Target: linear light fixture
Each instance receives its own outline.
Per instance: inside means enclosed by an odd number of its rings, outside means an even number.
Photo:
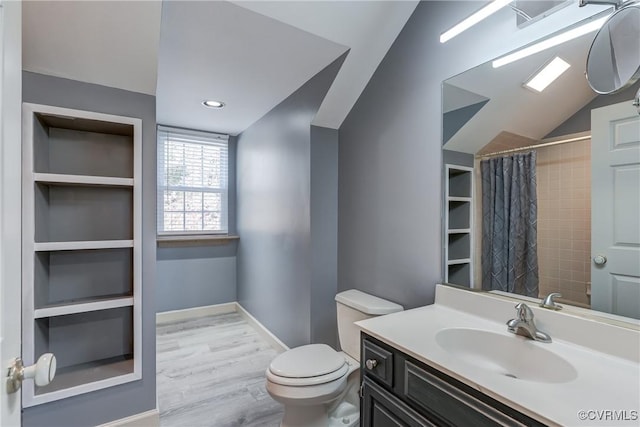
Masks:
[[[570,64],[557,56],[547,64],[523,85],[538,92],[542,92],[547,87],[561,75],[570,67]]]
[[[444,43],[466,30],[480,22],[499,10],[511,3],[512,0],[494,0],[493,2],[476,12],[447,31],[441,34],[439,42]]]
[[[497,68],[508,64],[566,42],[597,30],[601,28],[609,16],[606,16],[559,34],[497,59],[492,62],[493,68]]]

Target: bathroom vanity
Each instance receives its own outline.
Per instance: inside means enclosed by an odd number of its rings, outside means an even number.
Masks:
[[[363,427],[400,425],[419,426],[493,426],[497,425],[512,426],[524,425],[529,426],[542,426],[545,425],[501,403],[461,382],[370,336],[362,334],[362,365],[363,373],[361,417]]]
[[[361,329],[361,362],[362,382],[361,423],[362,427],[405,426],[504,426],[617,425],[638,425],[640,405],[640,332],[635,324],[623,326],[551,311],[532,306],[538,328],[551,336],[552,342],[544,343],[507,332],[506,322],[516,315],[515,307],[517,300],[438,285],[435,304],[356,323]]]

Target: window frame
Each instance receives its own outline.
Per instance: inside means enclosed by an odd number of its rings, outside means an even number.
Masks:
[[[229,139],[229,135],[162,125],[158,125],[156,136],[157,149],[156,188],[157,201],[156,206],[156,237],[161,238],[169,238],[173,236],[203,236],[220,237],[229,236]],[[208,145],[218,145],[223,144],[226,148],[226,175],[223,180],[224,186],[219,188],[197,187],[182,185],[174,186],[164,185],[166,172],[165,153],[166,142],[170,139],[171,134],[187,139],[193,138],[193,144]],[[202,193],[221,194],[221,230],[161,230],[160,226],[164,227],[164,217],[166,212],[164,208],[164,191],[197,192]],[[191,212],[204,214],[205,210]],[[181,213],[187,213],[184,209]]]

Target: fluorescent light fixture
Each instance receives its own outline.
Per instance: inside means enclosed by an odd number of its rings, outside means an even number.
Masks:
[[[561,75],[570,67],[570,64],[557,56],[545,66],[530,79],[525,84],[525,86],[538,92],[541,92]]]
[[[488,17],[509,4],[513,0],[495,0],[492,2],[445,32],[440,35],[440,42],[444,43]]]
[[[497,68],[553,47],[595,31],[601,28],[609,16],[604,17],[596,20],[572,29],[512,53],[493,61],[493,68]]]
[[[225,103],[220,101],[210,100],[206,100],[201,103],[206,107],[216,109],[220,109],[224,107],[225,105]]]

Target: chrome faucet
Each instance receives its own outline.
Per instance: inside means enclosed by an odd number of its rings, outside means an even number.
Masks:
[[[547,295],[540,304],[540,307],[553,310],[561,310],[562,306],[556,303],[555,300],[556,297],[560,298],[563,296],[559,293],[552,293],[548,295]]]
[[[517,317],[508,321],[507,324],[509,332],[530,338],[534,340],[549,343],[552,341],[550,336],[543,332],[539,331],[535,325],[534,319],[534,315],[530,308],[524,303],[518,303],[515,308],[517,312]]]

